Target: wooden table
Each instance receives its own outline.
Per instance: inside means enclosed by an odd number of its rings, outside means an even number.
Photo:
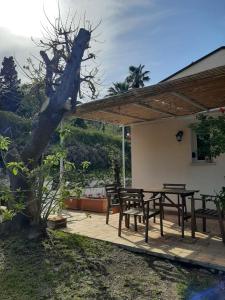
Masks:
[[[181,223],[182,237],[184,237],[184,220],[185,218],[184,209],[187,197],[190,197],[191,201],[191,221],[192,237],[194,238],[195,217],[194,212],[194,194],[200,191],[196,190],[176,189],[168,189],[162,188],[160,189],[149,189],[146,191],[143,192],[146,193],[152,193],[152,197],[155,197],[160,196],[160,210],[162,213],[163,203],[163,199],[167,198],[168,200],[168,196],[166,195],[176,195],[180,196],[181,200]]]

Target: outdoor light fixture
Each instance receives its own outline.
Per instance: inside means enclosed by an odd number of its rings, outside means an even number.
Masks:
[[[184,132],[181,130],[179,130],[176,135],[176,139],[179,143],[180,142],[182,141]]]

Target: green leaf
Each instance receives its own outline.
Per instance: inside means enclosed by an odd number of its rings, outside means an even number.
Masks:
[[[7,151],[9,146],[11,142],[11,140],[7,137],[3,137],[1,134],[0,136],[0,150],[5,151]]]
[[[12,171],[13,175],[15,175],[15,177],[18,173],[18,169],[17,168],[13,168]]]

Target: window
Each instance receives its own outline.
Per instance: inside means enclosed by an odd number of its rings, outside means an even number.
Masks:
[[[199,135],[195,135],[197,134],[193,132],[192,135],[192,161],[205,161],[212,162],[210,151],[210,145],[209,138],[208,138],[205,136],[203,137]]]

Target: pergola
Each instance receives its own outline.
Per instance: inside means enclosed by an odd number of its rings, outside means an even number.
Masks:
[[[225,106],[225,65],[195,74],[177,79],[161,82],[157,84],[138,89],[134,89],[122,94],[113,96],[79,105],[75,114],[76,117],[120,125],[126,125],[137,124],[145,122],[151,122],[162,119],[182,117],[199,113],[204,111],[208,111]]]

